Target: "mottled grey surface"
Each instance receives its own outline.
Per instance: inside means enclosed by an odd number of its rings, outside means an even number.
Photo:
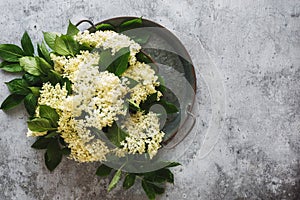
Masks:
[[[122,1],[118,0],[96,1],[79,0],[69,1],[0,0],[1,13],[0,22],[0,43],[14,43],[18,44],[24,30],[27,30],[35,42],[42,41],[42,31],[65,31],[68,18],[75,22],[84,17],[97,21],[117,16],[131,15],[144,17],[162,24],[169,29],[198,37],[220,73],[226,96],[224,125],[215,148],[205,157],[199,156],[200,137],[209,126],[209,118],[198,113],[210,113],[211,100],[207,94],[208,89],[201,77],[201,66],[196,66],[199,90],[197,94],[198,116],[196,131],[199,136],[181,160],[184,165],[175,170],[175,185],[168,185],[166,193],[158,199],[192,199],[300,199],[300,28],[300,2],[296,0],[292,1],[268,0],[261,1],[229,0],[211,0],[207,1],[185,0],[176,1],[166,0],[139,1],[135,0]],[[6,113],[0,112],[0,189],[0,200],[13,199],[60,199],[64,200],[73,199],[147,199],[138,186],[124,193],[119,187],[108,195],[106,191],[108,180],[99,180],[94,174],[97,164],[79,164],[65,159],[53,173],[49,173],[43,164],[43,153],[29,148],[34,139],[26,137],[26,112],[21,108]],[[4,82],[14,77],[2,72],[0,74],[1,101],[9,94]]]

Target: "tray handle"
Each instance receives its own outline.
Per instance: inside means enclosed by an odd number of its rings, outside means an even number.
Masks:
[[[87,19],[83,19],[85,20],[82,20],[77,23],[76,24],[75,26],[77,27],[83,23],[89,23],[90,24],[92,29],[89,31],[96,31],[96,27],[93,22]]]

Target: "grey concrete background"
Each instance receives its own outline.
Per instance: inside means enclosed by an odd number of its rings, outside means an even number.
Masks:
[[[207,1],[185,0],[176,1],[166,0],[139,1],[133,0],[122,1],[118,0],[99,1],[95,0],[54,1],[14,0],[0,0],[1,13],[0,22],[0,43],[19,43],[24,30],[27,30],[35,42],[42,41],[42,31],[65,31],[68,19],[77,20],[88,18],[97,22],[111,17],[128,15],[141,16],[160,23],[169,29],[195,35],[199,38],[220,72],[226,95],[226,115],[218,143],[212,152],[204,158],[199,158],[197,140],[191,147],[182,159],[183,166],[175,170],[175,184],[167,186],[167,192],[157,199],[179,200],[184,199],[196,200],[201,199],[300,199],[300,25],[300,2],[296,0],[287,1],[265,0],[261,1],[229,0],[211,0]],[[108,180],[100,180],[93,175],[98,164],[79,164],[65,159],[53,173],[49,173],[43,164],[43,153],[29,148],[34,139],[26,137],[26,116],[23,107],[7,113],[0,112],[0,200],[61,199],[92,199],[147,199],[138,186],[124,193],[119,187],[109,194],[105,193]],[[14,76],[0,72],[0,102],[9,94],[4,82],[10,80]],[[200,110],[204,109],[209,99],[199,91],[197,98]],[[205,118],[198,120],[196,132],[208,126],[208,122]],[[206,91],[200,80],[197,84],[201,91]],[[198,78],[201,72],[196,69]]]

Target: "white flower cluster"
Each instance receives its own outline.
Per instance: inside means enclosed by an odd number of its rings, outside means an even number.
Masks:
[[[125,121],[122,127],[129,135],[125,140],[121,142],[124,150],[131,154],[139,153],[140,154],[147,152],[151,159],[157,154],[158,150],[161,146],[160,144],[163,140],[164,134],[159,127],[159,119],[157,114],[152,112],[145,114],[142,112],[138,112],[134,115],[133,115],[126,120]]]
[[[77,120],[72,116],[72,112],[65,111],[60,114],[58,131],[61,133],[62,138],[64,138],[65,142],[68,143],[68,147],[71,149],[71,153],[70,158],[71,158],[79,162],[105,161],[107,153],[109,153],[109,149],[107,147],[104,142],[98,139],[94,139],[94,136],[92,136],[89,129],[87,129],[83,120]]]
[[[65,106],[64,103],[66,100],[68,92],[65,86],[61,88],[60,84],[57,84],[53,87],[49,82],[44,84],[43,85],[40,91],[40,96],[38,100],[38,105],[46,105],[58,110],[64,110]]]
[[[96,161],[103,161],[106,159],[106,155],[109,151],[104,142],[98,139],[95,139],[95,136],[91,134],[90,128],[94,127],[100,130],[104,127],[111,126],[114,121],[117,120],[117,115],[125,115],[126,113],[123,106],[124,102],[123,98],[127,92],[127,88],[118,77],[113,74],[106,71],[104,72],[99,72],[98,67],[91,64],[93,63],[81,63],[77,71],[74,72],[74,82],[72,86],[73,91],[73,95],[68,97],[66,104],[69,107],[64,109],[66,110],[71,107],[68,104],[72,103],[72,110],[68,113],[62,113],[67,118],[61,118],[59,125],[59,130],[71,149],[72,153],[71,155],[73,159],[81,162]],[[71,131],[73,135],[69,136]]]
[[[107,71],[99,72],[98,67],[86,64],[84,64],[75,72],[76,76],[75,81],[73,85],[73,90],[74,96],[72,97],[73,101],[74,109],[74,116],[79,117],[84,114],[86,124],[84,126],[90,127],[94,127],[100,130],[104,127],[111,126],[113,122],[117,120],[117,115],[125,115],[127,110],[124,110],[124,96],[128,93],[128,89],[124,82],[123,82],[115,75]]]
[[[76,57],[64,56],[58,56],[52,53],[50,56],[54,63],[54,70],[62,74],[63,76],[68,78],[73,82],[75,78],[75,74],[74,74],[80,67],[80,65],[88,64],[93,65],[97,65],[99,61],[99,55],[96,53],[91,53],[88,51],[81,51],[80,54],[77,54]]]
[[[162,96],[161,92],[157,91],[154,86],[159,86],[158,78],[155,74],[155,72],[151,67],[151,66],[144,63],[138,62],[137,62],[133,65],[129,66],[129,67],[122,75],[122,76],[131,78],[138,82],[139,82],[135,87],[131,89],[131,92],[130,101],[137,105],[138,105],[143,101],[147,99],[147,96],[157,92],[158,93],[157,98],[158,96],[158,101],[161,96]]]
[[[54,86],[52,86],[49,82],[44,84],[43,85],[40,91],[40,96],[38,100],[38,105],[46,105],[51,107],[55,109],[60,113],[65,107],[64,102],[66,101],[68,92],[65,86],[62,89],[59,84],[57,84]],[[35,132],[28,129],[27,136],[34,136],[32,137],[42,136],[47,134],[47,131],[41,132]],[[38,118],[39,114],[39,106],[38,106],[35,112],[35,114]]]
[[[119,34],[113,31],[97,31],[94,33],[90,33],[87,30],[83,32],[80,32],[73,38],[77,41],[82,44],[88,45],[96,48],[111,49],[112,56],[113,55],[122,48],[127,47],[129,47],[130,52],[130,56],[129,63],[133,65],[136,61],[136,59],[135,55],[140,51],[141,47],[140,45],[132,40],[127,36],[125,35]]]

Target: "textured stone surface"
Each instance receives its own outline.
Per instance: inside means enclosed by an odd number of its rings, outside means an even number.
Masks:
[[[75,22],[83,18],[88,18],[96,22],[116,16],[141,16],[160,23],[170,29],[187,35],[191,34],[199,39],[219,71],[226,95],[224,108],[226,113],[216,147],[206,156],[201,156],[199,152],[202,135],[209,126],[209,117],[203,116],[199,113],[210,113],[211,98],[207,95],[208,89],[201,74],[201,66],[196,66],[198,81],[197,105],[198,119],[195,130],[199,135],[181,160],[184,165],[175,170],[175,184],[168,186],[166,193],[158,199],[295,199],[300,199],[300,45],[300,2],[296,0],[292,1],[276,1],[212,0],[208,1],[184,0],[179,1],[163,0],[142,1],[130,0],[125,1],[115,0],[100,1],[92,0],[83,0],[65,1],[1,0],[0,43],[19,43],[24,30],[27,30],[35,42],[42,41],[42,31],[65,31],[68,18]],[[20,108],[7,113],[0,112],[0,159],[0,200],[21,199],[27,200],[36,199],[147,199],[138,186],[124,193],[118,188],[109,194],[105,193],[108,180],[100,180],[93,175],[98,164],[79,164],[65,159],[53,173],[49,173],[43,164],[43,153],[29,148],[34,139],[26,137],[26,117],[24,109]],[[14,77],[2,72],[0,72],[0,102],[9,94],[4,82]]]

